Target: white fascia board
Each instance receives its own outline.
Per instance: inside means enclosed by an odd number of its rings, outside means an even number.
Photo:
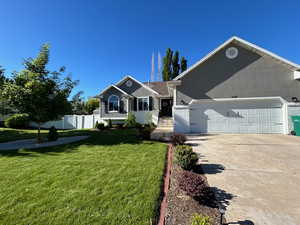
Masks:
[[[181,78],[192,70],[194,69],[204,62],[212,56],[221,49],[230,43],[234,41],[236,41],[243,44],[255,49],[258,51],[270,56],[284,63],[289,65],[295,69],[296,70],[300,69],[300,65],[294,63],[275,54],[269,51],[258,46],[240,38],[235,36],[233,36],[218,47],[212,51],[189,68],[187,70],[180,74],[175,78],[172,80],[177,80]]]
[[[130,95],[121,89],[114,85],[111,85],[109,86],[102,91],[98,96],[102,95],[102,94],[111,88],[115,88],[116,89],[127,96],[131,96],[130,97],[132,96]]]
[[[126,75],[125,77],[115,84],[118,86],[121,84],[128,78],[132,79],[134,81],[142,86],[155,94],[159,95],[159,93],[149,87],[141,82],[137,80],[131,76],[130,75]]]
[[[218,51],[225,46],[234,40],[234,37],[230,38],[230,39],[226,41],[218,47],[216,48],[201,59],[193,65],[183,72],[173,79],[173,80],[177,80],[181,78],[188,73],[197,67],[205,61],[212,56]]]
[[[294,71],[294,79],[300,79],[300,71]]]
[[[276,97],[257,97],[239,98],[223,98],[205,99],[194,99],[188,104],[190,105],[195,104],[199,104],[209,102],[219,102],[234,101],[238,101],[255,100],[262,100],[260,101],[269,100],[280,100],[282,104],[287,103],[287,101],[283,99],[283,98],[279,96],[274,96]]]

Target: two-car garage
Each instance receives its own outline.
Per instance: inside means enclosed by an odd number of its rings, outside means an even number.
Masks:
[[[250,98],[228,99],[193,100],[188,106],[174,106],[174,128],[175,132],[192,133],[285,133],[285,109],[283,100],[277,96],[273,98]]]

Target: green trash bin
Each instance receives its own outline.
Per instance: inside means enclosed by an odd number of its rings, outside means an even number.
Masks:
[[[300,116],[291,116],[294,128],[294,129],[296,136],[300,136]]]

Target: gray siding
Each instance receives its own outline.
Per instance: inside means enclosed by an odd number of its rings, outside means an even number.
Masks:
[[[158,110],[159,105],[159,101],[156,97],[155,94],[144,87],[133,80],[131,80],[133,84],[132,85],[131,87],[127,87],[126,84],[127,79],[121,84],[118,87],[123,90],[127,93],[135,97],[143,97],[152,96],[153,102],[153,110]],[[131,110],[133,110],[133,101],[131,105]]]
[[[101,100],[101,104],[100,109],[101,117],[126,117],[127,115],[127,99],[124,95],[123,93],[122,93],[118,90],[114,88],[110,88],[110,89],[106,91],[103,95],[103,97]],[[108,99],[112,94],[118,96],[120,99],[120,105],[122,110],[121,110],[118,112],[108,112],[108,107],[109,106],[105,107],[105,102],[108,102]]]
[[[231,98],[232,96],[245,97],[263,97],[280,96],[290,101],[293,96],[300,98],[300,82],[293,79],[293,71],[290,70],[283,65],[268,57],[263,57],[242,47],[232,44],[230,44],[210,58],[205,62],[187,74],[182,79],[182,84],[177,87],[177,104],[189,103],[193,99],[222,98]],[[225,55],[225,50],[232,46],[238,48],[239,54],[237,58],[233,59],[228,59]]]

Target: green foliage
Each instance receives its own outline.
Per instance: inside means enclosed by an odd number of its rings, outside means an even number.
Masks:
[[[107,126],[108,128],[112,128],[112,120],[110,119],[109,118]]]
[[[200,214],[193,214],[191,221],[191,225],[211,225],[210,221],[210,217],[209,216],[205,216]]]
[[[139,134],[142,139],[146,140],[150,140],[151,136],[151,132],[154,130],[148,125],[144,125],[146,126],[142,126],[139,130]]]
[[[28,126],[29,122],[29,116],[26,114],[14,114],[6,119],[4,123],[5,127],[10,128],[26,128]]]
[[[180,70],[179,57],[179,53],[180,52],[176,51],[172,59],[172,75],[171,79],[174,79],[177,75],[178,77]]]
[[[136,118],[134,114],[130,112],[129,111],[127,119],[125,121],[124,127],[131,128],[137,127],[136,126]]]
[[[77,84],[68,76],[61,78],[61,77],[65,71],[65,67],[61,67],[58,71],[50,71],[46,69],[49,59],[49,45],[46,44],[41,47],[39,54],[36,58],[29,58],[25,60],[23,64],[25,68],[22,71],[14,73],[12,79],[4,84],[1,96],[6,99],[9,105],[17,109],[21,113],[28,113],[30,120],[36,122],[40,128],[41,123],[57,119],[62,115],[69,113],[71,110],[71,106],[68,100],[68,98],[73,88]],[[40,132],[38,132],[38,140],[39,136]]]
[[[57,129],[53,126],[49,129],[48,136],[47,134],[48,141],[56,141],[58,138],[58,134]]]
[[[187,68],[187,59],[186,61],[185,57],[181,57],[181,64],[180,62],[181,66],[180,64],[181,72],[181,73],[185,71]]]
[[[175,159],[177,164],[182,168],[186,170],[191,170],[196,164],[198,160],[198,157],[196,153],[194,152],[193,151],[191,146],[183,145],[177,145],[175,149]]]
[[[104,130],[105,128],[105,124],[103,123],[96,123],[96,128],[100,130]]]
[[[172,59],[173,53],[171,49],[169,47],[166,52],[166,56],[163,59],[163,68],[162,72],[163,76],[163,80],[166,81],[170,80],[172,76]]]
[[[179,53],[177,50],[173,56],[173,52],[169,47],[166,52],[166,54],[163,59],[163,68],[162,72],[163,78],[164,81],[168,81],[173,79],[181,73],[187,69],[187,60],[184,58],[186,57],[181,57],[180,65],[179,62]]]
[[[97,128],[99,125],[98,121],[96,121],[94,128]]]
[[[79,91],[79,92],[75,94],[72,98],[71,103],[72,110],[72,114],[80,115],[84,115],[87,114],[85,109],[85,105],[84,98],[82,96],[84,92],[83,91]]]
[[[3,86],[6,80],[5,76],[4,73],[5,75],[5,70],[6,69],[2,68],[2,66],[0,66],[0,88]]]
[[[99,99],[97,98],[90,98],[84,105],[85,110],[87,114],[93,114],[93,111],[98,108],[99,108]]]

